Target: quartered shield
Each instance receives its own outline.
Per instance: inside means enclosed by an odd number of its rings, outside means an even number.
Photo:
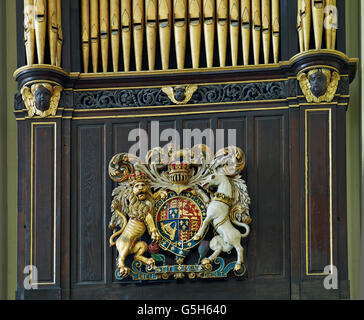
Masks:
[[[156,227],[161,237],[160,246],[161,248],[174,254],[178,262],[182,262],[192,248],[199,244],[201,240],[197,241],[193,240],[193,238],[199,230],[206,216],[206,207],[203,201],[196,195],[190,192],[185,191],[177,195],[177,193],[170,191],[166,199],[161,200],[156,203],[155,208],[156,213],[155,217]],[[205,236],[208,230],[207,229],[202,238]]]

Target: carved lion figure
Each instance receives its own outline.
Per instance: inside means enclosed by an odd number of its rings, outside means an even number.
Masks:
[[[153,242],[159,242],[159,236],[154,221],[154,199],[151,190],[144,173],[140,172],[136,172],[130,176],[130,187],[126,189],[122,184],[113,191],[114,199],[112,204],[113,214],[109,226],[114,232],[110,239],[110,246],[116,245],[119,255],[117,259],[117,265],[120,275],[125,277],[130,273],[130,269],[125,264],[125,260],[128,255],[134,254],[134,259],[139,261],[152,268],[155,264],[155,260],[151,258],[147,258],[143,256],[148,247],[146,242],[138,240],[148,230]],[[116,232],[117,227],[120,227],[120,230]],[[114,241],[117,236],[118,240]],[[125,205],[127,201],[128,205]]]

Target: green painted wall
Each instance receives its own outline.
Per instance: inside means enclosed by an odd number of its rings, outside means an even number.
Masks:
[[[8,299],[15,299],[16,281],[16,263],[17,247],[16,243],[17,235],[17,128],[15,118],[13,113],[14,103],[14,95],[17,90],[17,85],[13,77],[13,74],[17,67],[17,59],[16,38],[14,35],[16,28],[16,1],[12,0],[6,0],[6,23],[8,30],[7,35],[8,35],[6,43],[7,47],[7,59],[6,63],[7,69],[7,90],[8,94],[7,99],[8,110],[7,115],[7,200],[8,198],[7,207],[8,212],[7,223],[7,236],[8,240],[7,249],[8,254],[7,283],[7,295]]]
[[[360,243],[361,187],[361,143],[360,139],[361,129],[361,70],[359,66],[356,77],[350,88],[351,98],[347,114],[347,203],[348,225],[348,244],[349,276],[351,288],[351,299],[359,299],[360,289]],[[360,0],[351,0],[346,2],[346,16],[347,52],[348,56],[357,58],[360,57],[360,47],[361,43],[360,32]]]
[[[0,254],[6,254],[6,258],[0,260],[1,270],[5,277],[0,279],[0,286],[1,298],[14,299],[16,287],[16,261],[17,205],[17,136],[16,121],[13,113],[14,95],[17,89],[16,83],[13,78],[13,74],[16,69],[17,57],[15,32],[16,28],[16,1],[12,0],[0,1],[0,75],[2,75],[0,82],[0,90],[2,90],[0,96],[1,105],[0,109],[1,133],[0,141],[5,140],[5,145],[1,144],[0,150],[1,154],[0,159],[0,204],[1,216],[5,216],[0,224],[0,236],[7,236],[7,241],[0,240],[1,245],[0,250]],[[2,228],[2,222],[6,223],[4,231]]]
[[[17,175],[16,124],[13,112],[13,97],[16,90],[16,84],[12,76],[16,68],[16,38],[14,32],[16,28],[16,2],[12,0],[0,1],[0,299],[14,299],[16,287],[16,229],[17,205],[16,201],[17,187]],[[360,195],[361,183],[360,176],[361,169],[360,150],[361,143],[360,139],[361,95],[360,67],[359,73],[351,87],[351,101],[347,115],[347,141],[348,215],[348,231],[349,277],[351,281],[351,297],[355,299],[359,298],[360,248]],[[347,54],[351,57],[360,57],[360,0],[346,1],[347,11]]]
[[[5,46],[5,2],[0,2],[0,299],[6,299],[6,287],[7,253],[6,242],[7,218],[6,220],[7,213],[6,196],[7,198],[6,179],[6,154],[7,143],[6,126],[7,103],[6,98],[6,72],[5,68],[6,62],[6,55],[4,50]]]

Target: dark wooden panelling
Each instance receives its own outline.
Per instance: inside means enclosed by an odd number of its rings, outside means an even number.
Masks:
[[[56,131],[56,124],[35,124],[33,127],[33,176],[33,226],[32,231],[33,249],[33,259],[32,264],[38,268],[38,283],[55,283],[56,233],[56,200],[55,196],[56,188],[56,143],[55,139]]]
[[[308,274],[323,273],[325,266],[330,265],[331,249],[330,239],[331,235],[330,225],[331,221],[332,207],[330,202],[331,192],[330,170],[331,164],[330,154],[331,150],[330,141],[331,133],[330,120],[330,111],[314,111],[306,110],[307,138],[306,150],[307,152],[307,201],[306,215],[307,228],[306,232],[307,238],[307,256],[308,270]]]
[[[266,203],[272,203],[269,208],[257,206],[255,194],[248,188],[255,202],[252,206],[253,227],[251,237],[257,237],[258,241],[244,241],[248,271],[247,281],[237,282],[232,278],[227,283],[223,281],[184,281],[182,286],[171,282],[156,285],[145,283],[140,287],[126,280],[121,290],[113,289],[105,296],[114,299],[117,291],[123,298],[144,299],[148,297],[148,292],[153,292],[161,299],[176,298],[187,295],[191,298],[203,298],[205,290],[214,288],[214,298],[223,297],[230,299],[241,298],[260,298],[289,299],[290,278],[286,266],[289,259],[288,245],[286,243],[288,232],[287,226],[288,204],[283,185],[287,178],[284,168],[287,164],[286,149],[287,132],[285,128],[287,120],[280,112],[270,112],[261,117],[247,117],[248,113],[240,114],[235,117],[223,114],[205,119],[197,116],[188,116],[163,119],[159,124],[159,135],[163,130],[176,128],[182,137],[182,129],[211,129],[215,136],[218,129],[223,129],[226,135],[224,144],[227,145],[227,129],[236,129],[237,145],[246,151],[250,158],[258,159],[263,166],[269,165],[267,170],[275,172],[273,177],[263,171],[258,180],[251,178],[247,180],[250,186],[255,185],[255,190],[264,190],[259,193],[259,199],[268,199]],[[85,248],[94,247],[95,251],[93,265],[93,274],[100,276],[103,250],[112,251],[105,264],[113,267],[108,272],[114,272],[116,251],[109,248],[108,243],[102,237],[103,223],[100,190],[103,183],[106,190],[115,186],[107,176],[104,181],[101,173],[96,173],[91,169],[102,167],[100,162],[102,157],[104,128],[102,124],[87,125],[83,122],[76,122],[73,134],[74,138],[73,146],[78,150],[74,155],[73,170],[79,170],[82,162],[82,172],[93,172],[95,186],[92,192],[95,196],[92,203],[93,210],[89,212],[88,219],[98,226],[98,233],[95,228],[90,236],[85,233],[89,226],[79,219],[84,216],[84,210],[79,206],[74,209],[73,216],[77,214],[78,233],[72,232],[73,242],[82,240]],[[150,136],[151,130],[151,120],[142,118],[137,122],[117,120],[105,121],[106,127],[110,126],[111,137],[107,137],[111,142],[112,147],[106,155],[106,165],[115,153],[127,152],[135,142],[127,140],[130,130],[139,128],[146,129]],[[92,290],[97,288],[104,292],[104,286],[97,282],[99,278],[87,278],[77,279],[78,283],[88,284],[89,293],[77,285],[72,291],[72,298],[95,298]],[[86,275],[84,268],[79,268],[79,259],[87,259],[79,254],[73,260],[73,269]],[[99,155],[96,161],[85,160],[81,157],[86,151]],[[80,194],[90,193],[86,184],[73,184]],[[249,121],[257,129],[251,135],[254,140],[248,140]],[[263,279],[270,282],[271,290],[263,292]],[[261,265],[258,275],[261,279],[255,278],[252,268]],[[256,255],[254,247],[257,243],[261,247]],[[258,222],[261,232],[259,237],[256,229]],[[105,209],[110,216],[109,204],[108,202]],[[257,172],[254,168],[249,173],[253,176]],[[273,201],[271,189],[276,189]],[[230,292],[226,293],[224,289],[228,284]],[[92,237],[90,243],[86,244],[88,237]],[[247,168],[242,175],[246,179]],[[111,276],[115,284],[120,283]],[[272,184],[272,179],[278,182]],[[103,249],[99,248],[102,242]],[[161,142],[161,147],[166,142]]]
[[[78,142],[77,159],[74,178],[77,178],[77,183],[74,183],[75,188],[77,205],[73,214],[75,223],[77,227],[72,230],[73,245],[77,247],[73,262],[77,267],[75,283],[87,283],[104,282],[105,280],[105,235],[106,230],[104,214],[105,204],[104,185],[106,163],[105,152],[105,130],[104,125],[81,125],[77,127],[77,138]]]
[[[297,109],[292,109],[289,113],[290,119],[289,124],[290,135],[289,133],[290,164],[289,168],[290,172],[290,230],[290,251],[291,259],[290,263],[291,269],[291,300],[298,300],[300,296],[300,278],[301,272],[300,268],[301,262],[301,215],[301,209],[303,206],[303,200],[301,196],[301,186],[300,182],[301,177],[300,172],[300,130],[298,130],[300,121],[300,111]]]
[[[29,239],[28,234],[30,234],[30,215],[28,214],[30,211],[30,184],[28,183],[30,180],[30,161],[22,161],[22,157],[18,157],[18,168],[19,172],[18,177],[18,214],[17,219],[18,227],[17,231],[18,235],[17,272],[17,285],[16,298],[21,299],[23,287],[24,271],[25,266],[30,264],[29,249],[28,251]],[[30,126],[29,122],[24,122],[18,125],[18,137],[23,137],[23,139],[19,139],[18,146],[18,154],[30,154],[30,143],[31,137],[29,128]]]
[[[190,130],[187,135],[192,138],[187,140],[186,133],[188,131],[184,131],[183,143],[184,143],[186,147],[186,143],[192,146],[200,144],[204,144],[208,145],[213,152],[215,149],[215,133],[213,124],[214,120],[210,119],[205,119],[200,117],[196,119],[184,119],[182,122],[182,130]]]
[[[70,172],[71,187],[62,186],[62,256],[62,298],[81,299],[147,299],[155,295],[162,299],[180,299],[188,295],[192,299],[203,299],[207,292],[213,292],[213,299],[275,299],[332,297],[337,298],[339,294],[323,291],[319,286],[319,282],[313,282],[318,277],[305,277],[304,284],[299,273],[301,267],[305,270],[305,209],[301,204],[305,204],[305,134],[305,110],[289,110],[236,112],[233,117],[228,113],[215,114],[205,117],[190,115],[163,118],[159,125],[158,135],[166,129],[176,128],[182,138],[182,129],[212,129],[216,143],[218,138],[217,129],[232,129],[236,129],[237,145],[245,151],[247,158],[247,166],[243,173],[252,200],[250,212],[253,219],[250,236],[243,242],[248,272],[243,282],[231,277],[226,281],[196,281],[184,280],[180,283],[170,281],[157,283],[134,283],[128,280],[124,282],[116,281],[114,277],[116,250],[109,248],[108,240],[110,235],[107,225],[110,218],[111,191],[116,186],[107,175],[107,166],[114,153],[127,152],[134,141],[127,141],[131,129],[141,128],[151,135],[151,118],[140,118],[136,121],[109,119],[93,121],[73,121],[72,127],[65,122],[59,129],[62,134],[62,170]],[[322,272],[330,253],[327,237],[328,213],[315,215],[316,202],[327,204],[330,195],[326,186],[322,187],[322,180],[328,181],[329,137],[329,110],[307,112],[308,188],[309,192],[310,260],[310,272]],[[54,173],[50,164],[50,154],[55,151],[49,143],[54,140],[54,126],[43,122],[41,127],[35,126],[35,175],[40,177],[37,183],[46,187],[38,196],[35,186],[35,197],[51,198]],[[24,237],[25,247],[21,247],[19,270],[21,279],[21,265],[29,261],[30,229],[24,234],[20,228],[19,236]],[[334,240],[334,264],[339,266],[345,263],[347,255],[345,246]],[[333,140],[340,139],[343,144],[344,136],[340,138],[345,127],[340,117],[336,118],[336,112],[332,111],[332,120],[338,131],[333,131]],[[340,171],[338,166],[343,163],[333,159],[333,183],[338,184],[344,181],[345,171]],[[340,274],[340,285],[344,286],[339,297],[347,297],[347,271],[345,267]],[[23,290],[19,281],[17,298],[31,299],[37,296]],[[41,290],[38,297],[60,298],[59,293]],[[339,157],[343,151],[339,141],[333,145],[333,157]],[[42,262],[48,265],[47,274],[40,280],[48,280],[52,264],[47,256]],[[338,213],[339,223],[333,223],[334,229],[345,224],[345,215]],[[31,132],[31,123],[24,122],[21,132]],[[49,225],[53,223],[49,215],[44,219],[34,221]],[[67,218],[67,197],[71,197],[71,214]],[[31,143],[24,138],[24,144],[20,144],[26,153]],[[19,210],[24,210],[25,194],[20,199]],[[38,237],[49,237],[44,242],[51,242],[48,231]],[[51,211],[48,200],[40,206]],[[340,200],[337,205],[344,210],[345,200]],[[21,175],[21,185],[26,186],[26,177]],[[338,197],[341,192],[339,187],[332,196]],[[28,214],[25,227],[30,226],[30,218]],[[325,249],[325,261],[322,257],[321,246]],[[30,163],[22,170],[30,172]],[[67,258],[67,251],[71,246],[71,257]],[[341,228],[337,233],[337,237],[343,237]],[[333,203],[333,215],[335,220],[336,207]],[[63,177],[61,182],[67,185],[67,179]],[[53,253],[48,245],[48,257]],[[48,178],[39,176],[42,171]],[[67,139],[68,134],[72,135],[72,139]],[[69,288],[67,277],[71,279]]]
[[[254,119],[255,133],[255,152],[257,189],[257,193],[253,195],[257,204],[257,211],[254,217],[254,232],[256,236],[256,262],[257,260],[255,277],[274,276],[284,277],[285,273],[284,262],[287,257],[287,253],[285,227],[287,213],[284,201],[286,201],[284,181],[285,169],[285,163],[284,158],[286,145],[284,139],[285,131],[283,117],[279,116],[273,116],[269,117],[257,117]]]
[[[72,182],[71,175],[66,173],[71,172],[71,146],[72,142],[71,127],[71,120],[62,121],[62,143],[61,147],[62,157],[62,174],[61,191],[62,201],[61,228],[62,232],[61,243],[61,277],[62,299],[66,300],[70,299],[70,289],[71,283],[70,279],[71,273],[70,266],[71,268],[71,180]]]
[[[137,141],[130,141],[129,139],[129,135],[132,130],[136,130],[140,128],[140,126],[138,122],[125,122],[123,123],[113,124],[112,129],[113,152],[113,154],[121,153],[124,152],[128,152],[131,147],[137,143]]]
[[[149,147],[151,149],[155,147],[165,147],[174,140],[178,139],[177,137],[174,137],[173,132],[175,129],[179,133],[177,126],[177,120],[156,120],[148,121],[147,128]],[[179,138],[180,141],[183,135],[179,134]],[[156,142],[159,141],[159,143]],[[180,142],[181,145],[181,140]]]
[[[340,295],[340,299],[349,299],[350,297],[349,283],[346,282],[348,271],[348,264],[346,263],[348,260],[348,249],[347,242],[341,239],[347,239],[347,221],[346,216],[347,200],[346,195],[347,193],[346,168],[346,110],[342,109],[336,111],[336,151],[334,159],[336,159],[336,182],[333,186],[336,188],[337,210],[336,225],[336,232],[337,252],[336,256],[337,260],[336,265],[339,266],[338,271],[339,280],[344,280],[346,287],[341,286]]]
[[[230,145],[235,145],[241,148],[246,154],[246,143],[247,145],[246,139],[247,137],[246,132],[247,126],[245,117],[235,117],[233,118],[226,118],[218,119],[217,128],[223,130],[222,133],[224,134],[218,134],[218,131],[216,131],[215,141],[216,143],[216,151],[218,151],[220,146],[226,147]],[[231,139],[236,141],[230,141],[229,138],[229,130],[236,131],[230,137]]]

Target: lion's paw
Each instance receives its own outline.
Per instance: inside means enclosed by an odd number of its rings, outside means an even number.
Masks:
[[[119,268],[119,275],[124,278],[128,276],[130,273],[130,269],[128,267],[124,266],[120,267]]]
[[[155,261],[153,258],[148,258],[146,261],[146,265],[150,266],[154,266],[156,262]]]

